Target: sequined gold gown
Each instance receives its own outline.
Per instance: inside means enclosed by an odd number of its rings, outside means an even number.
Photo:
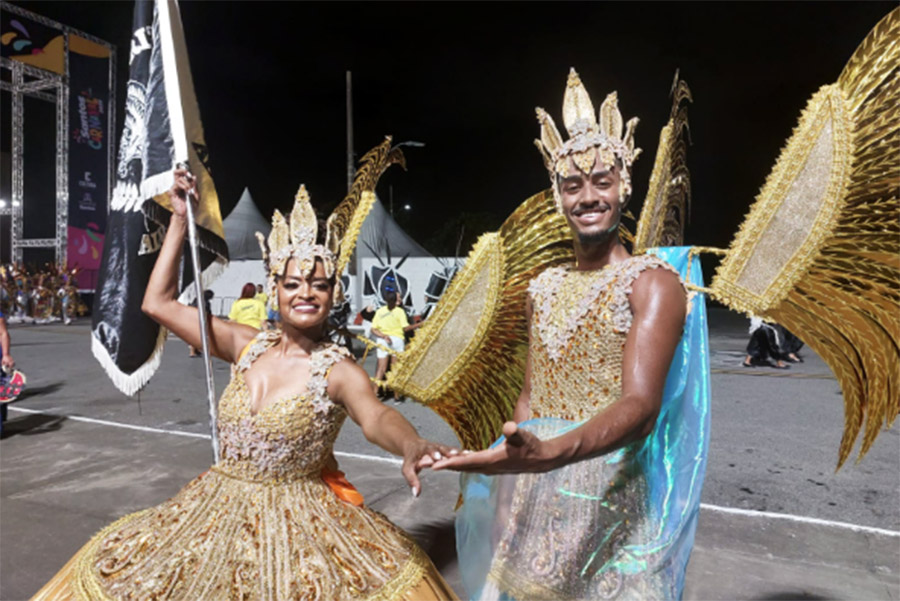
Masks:
[[[525,474],[501,480],[499,495],[501,499],[495,548],[482,599],[664,599],[672,597],[662,573],[645,569],[652,559],[637,549],[650,538],[646,478],[636,456],[640,445],[636,443],[604,456],[542,474]],[[550,267],[529,286],[533,309],[530,355],[532,363],[530,409],[533,426],[523,425],[543,439],[553,437],[597,414],[621,397],[624,345],[632,320],[629,297],[634,280],[646,269],[673,269],[662,259],[644,254],[596,271],[577,271],[571,266]]]
[[[344,349],[328,343],[318,347],[310,357],[311,372],[306,394],[273,402],[252,416],[244,372],[279,337],[277,332],[260,334],[232,369],[232,379],[219,402],[220,461],[163,504],[123,517],[94,536],[34,598],[41,600],[55,599],[254,600],[304,599],[308,600],[452,599],[456,598],[429,560],[408,536],[375,511],[340,500],[320,476],[347,412],[327,398],[327,375],[332,365],[346,356]]]

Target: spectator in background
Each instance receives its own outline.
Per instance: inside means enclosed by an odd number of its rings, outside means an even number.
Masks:
[[[264,323],[267,319],[267,314],[265,304],[255,298],[257,290],[253,283],[246,283],[242,289],[240,298],[234,302],[227,318],[231,321],[250,326],[257,329],[262,329]]]
[[[0,314],[0,354],[2,354],[2,359],[0,362],[4,371],[12,372],[15,365],[15,362],[10,353],[10,339],[5,316],[1,311]]]
[[[745,367],[767,366],[779,369],[787,369],[791,366],[786,362],[803,362],[797,353],[804,343],[779,324],[765,322],[760,317],[752,316],[749,332],[751,336],[747,346],[747,354],[742,364]]]
[[[389,291],[386,296],[387,305],[381,307],[376,311],[372,320],[371,334],[382,344],[396,352],[402,352],[405,347],[404,333],[411,328],[409,324],[406,312],[400,304],[401,300],[399,293],[395,291]],[[379,381],[383,380],[392,358],[388,352],[378,347],[376,351],[377,362],[375,380]],[[378,384],[374,384],[377,393]]]
[[[254,298],[262,303],[265,308],[268,302],[268,295],[264,292],[264,288],[262,284],[257,284],[256,289],[256,293]]]

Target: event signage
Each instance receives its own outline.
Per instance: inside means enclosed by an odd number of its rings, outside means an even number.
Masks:
[[[100,265],[108,212],[107,200],[109,196],[108,165],[110,134],[108,130],[109,74],[109,56],[94,56],[76,51],[82,44],[72,44],[69,60],[70,82],[69,107],[69,139],[67,261],[68,268],[78,268],[77,280],[79,288],[92,290],[96,287],[97,275]]]

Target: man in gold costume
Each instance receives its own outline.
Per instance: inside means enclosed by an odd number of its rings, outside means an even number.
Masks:
[[[631,256],[618,235],[621,216],[631,194],[631,165],[641,150],[634,148],[635,118],[623,126],[615,91],[606,98],[597,114],[575,70],[569,75],[564,102],[564,121],[571,138],[564,142],[547,112],[537,109],[542,130],[539,145],[550,176],[558,210],[564,216],[573,236],[574,262],[550,268],[531,281],[528,291],[529,350],[524,383],[512,418],[502,427],[505,439],[489,449],[442,460],[433,467],[509,477],[464,476],[464,504],[457,522],[461,569],[470,597],[484,599],[647,599],[680,597],[684,569],[691,546],[705,454],[705,437],[694,460],[693,497],[681,507],[690,516],[680,527],[679,545],[657,544],[660,525],[648,500],[654,491],[653,475],[645,460],[667,391],[667,376],[682,339],[688,307],[686,290],[677,272],[664,260],[651,254]]]

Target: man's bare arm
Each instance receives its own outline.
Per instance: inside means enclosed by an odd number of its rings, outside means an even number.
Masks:
[[[518,429],[514,422],[506,422],[503,429],[508,441],[494,449],[455,457],[437,463],[434,468],[489,473],[542,472],[614,451],[646,436],[652,431],[659,411],[667,372],[682,332],[686,310],[686,297],[676,275],[666,270],[656,269],[644,273],[634,282],[631,300],[633,323],[626,340],[623,363],[623,385],[620,399],[576,429],[556,438],[542,441],[532,434]]]

